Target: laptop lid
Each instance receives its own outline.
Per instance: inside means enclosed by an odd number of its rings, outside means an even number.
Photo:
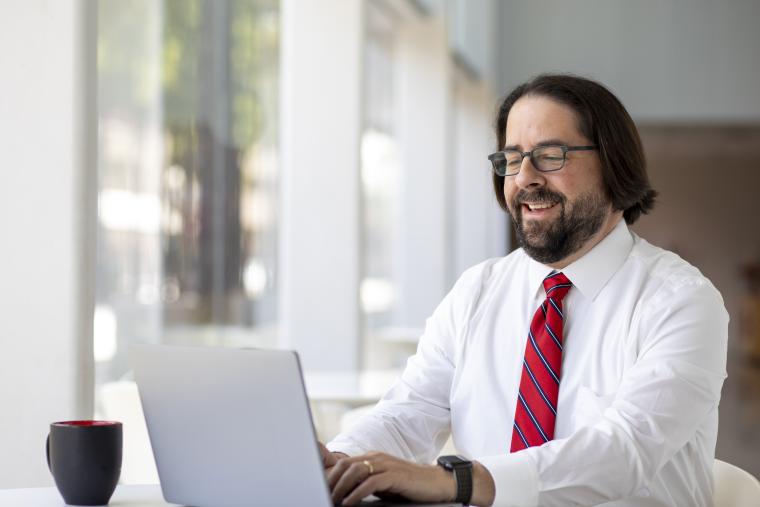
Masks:
[[[274,505],[332,507],[296,353],[289,351],[136,345],[131,348],[132,361],[164,497],[168,502],[201,507],[238,507],[255,505]]]

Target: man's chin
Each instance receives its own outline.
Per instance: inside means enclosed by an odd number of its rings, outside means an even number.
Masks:
[[[523,221],[524,227],[517,231],[518,242],[525,250],[536,254],[542,258],[552,254],[546,250],[552,247],[552,237],[550,224],[539,224]]]
[[[533,220],[523,220],[521,229],[522,235],[526,242],[537,247],[545,246],[546,241],[553,224],[540,222]]]
[[[534,251],[545,251],[548,247],[547,242],[542,239],[536,239],[528,237],[524,237],[522,243],[523,248],[527,250]]]

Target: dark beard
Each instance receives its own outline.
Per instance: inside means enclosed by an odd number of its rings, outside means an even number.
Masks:
[[[551,264],[556,263],[578,251],[590,238],[600,230],[605,218],[608,202],[603,195],[593,192],[583,194],[568,205],[565,195],[542,188],[532,192],[522,190],[518,192],[512,202],[512,219],[515,226],[518,243],[531,258],[543,264]],[[561,207],[559,217],[551,222],[529,221],[526,226],[522,218],[522,203],[527,201],[535,202],[555,203]]]

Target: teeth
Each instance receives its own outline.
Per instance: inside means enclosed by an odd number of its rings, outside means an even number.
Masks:
[[[536,204],[530,204],[526,203],[530,210],[542,209],[546,209],[551,207],[555,204],[546,203]]]

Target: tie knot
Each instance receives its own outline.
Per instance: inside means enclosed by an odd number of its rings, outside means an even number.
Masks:
[[[564,298],[572,286],[572,284],[566,276],[561,272],[553,272],[544,279],[543,284],[547,296],[545,297],[560,301]]]

